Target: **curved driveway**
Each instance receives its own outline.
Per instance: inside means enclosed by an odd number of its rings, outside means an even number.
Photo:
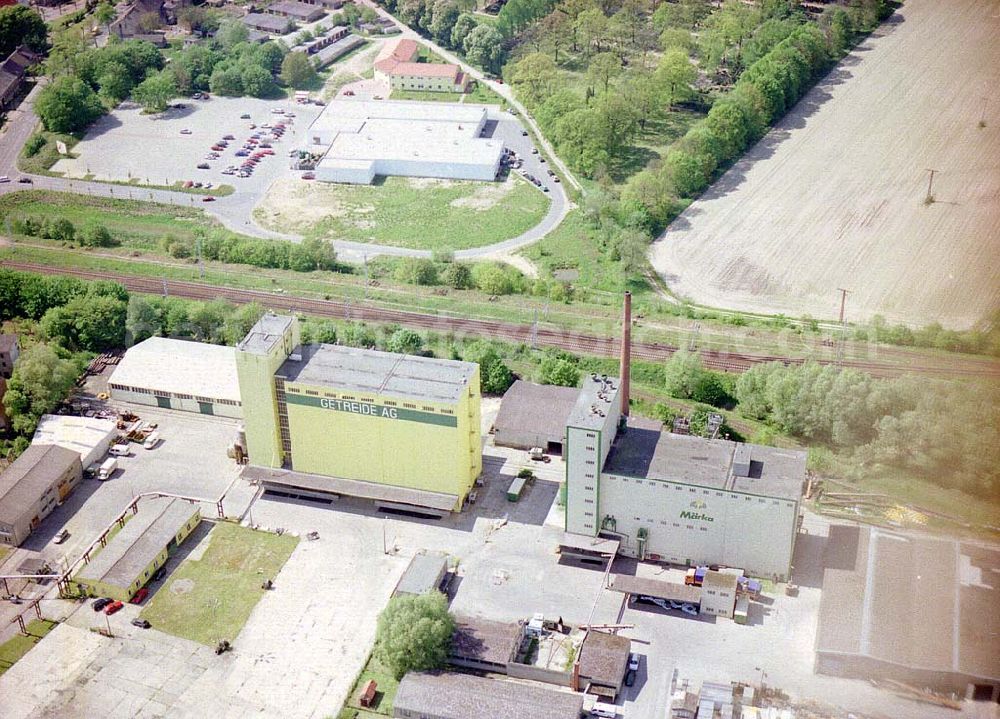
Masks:
[[[16,163],[21,148],[39,123],[33,109],[33,102],[42,85],[41,81],[29,94],[17,109],[10,112],[0,142],[0,175],[8,175],[12,182],[0,184],[0,195],[31,188],[194,207],[201,207],[232,231],[251,236],[300,242],[302,236],[263,229],[252,220],[252,212],[259,199],[258,194],[238,191],[205,204],[201,195],[174,191],[34,175],[30,186],[15,181],[26,174],[17,170]],[[498,258],[530,245],[544,237],[562,222],[571,206],[563,187],[548,177],[539,156],[531,154],[532,138],[520,135],[521,124],[508,114],[497,109],[489,111],[491,119],[496,121],[494,132],[525,161],[523,170],[539,178],[549,190],[550,205],[547,213],[537,225],[516,237],[488,245],[454,251],[456,259],[468,260]],[[516,100],[508,87],[490,80],[449,52],[422,37],[418,39],[502,96],[532,128],[553,161],[570,183],[579,188],[578,182],[555,154],[533,120]],[[344,240],[334,240],[333,244],[340,258],[349,262],[360,262],[365,258],[379,255],[431,257],[432,251]],[[418,38],[413,30],[400,24],[405,36]],[[398,22],[379,7],[371,5],[382,15]]]

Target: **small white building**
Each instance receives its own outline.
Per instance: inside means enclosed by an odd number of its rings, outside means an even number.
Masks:
[[[61,415],[43,415],[40,419],[31,443],[42,445],[46,444],[59,446],[79,453],[82,467],[87,468],[105,456],[117,433],[116,424],[113,420]]]
[[[321,152],[323,156],[316,168],[316,180],[369,185],[378,176],[404,176],[467,180],[492,181],[496,179],[504,151],[503,140],[481,137],[488,118],[487,107],[452,103],[393,102],[340,99],[330,102],[308,130],[310,152]]]
[[[191,341],[155,337],[151,337],[129,349],[109,379],[108,386],[113,400],[219,416],[242,418],[242,406],[237,374],[234,348]]]

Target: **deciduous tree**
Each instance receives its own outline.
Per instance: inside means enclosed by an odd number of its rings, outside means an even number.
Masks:
[[[435,669],[444,666],[456,624],[448,611],[446,599],[439,591],[421,595],[402,595],[393,597],[378,618],[375,649],[376,656],[389,668],[398,679],[408,672]]]

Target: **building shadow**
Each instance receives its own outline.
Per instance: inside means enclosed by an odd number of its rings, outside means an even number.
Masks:
[[[41,552],[47,547],[54,537],[64,526],[83,506],[92,495],[100,488],[101,482],[96,479],[85,479],[80,481],[73,491],[62,504],[58,506],[33,530],[31,534],[20,546],[29,551]],[[88,541],[93,538],[84,538]]]
[[[792,582],[803,587],[822,588],[825,565],[825,557],[828,541],[827,537],[819,535],[799,533],[796,539],[793,560]]]

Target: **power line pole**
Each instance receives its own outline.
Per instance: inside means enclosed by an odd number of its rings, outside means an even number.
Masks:
[[[933,190],[933,182],[934,176],[937,171],[935,169],[927,168],[927,170],[929,173],[929,179],[927,191],[925,198],[925,204],[930,204],[934,201]]]
[[[367,253],[363,253],[364,279],[364,298],[367,302],[368,296],[369,276],[367,260]]]
[[[838,346],[837,357],[837,363],[842,364],[846,340],[846,333],[845,312],[846,298],[850,290],[842,288],[837,288],[841,293],[841,300],[839,321],[841,326],[841,335],[840,342]]]

